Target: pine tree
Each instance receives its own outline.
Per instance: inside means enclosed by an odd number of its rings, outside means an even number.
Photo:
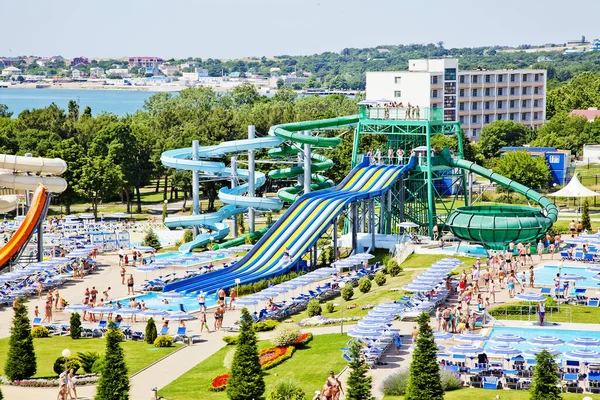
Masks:
[[[147,325],[145,331],[145,339],[148,344],[153,344],[155,340],[157,337],[157,330],[155,322],[153,318],[151,318],[147,321]]]
[[[581,222],[583,230],[587,230],[589,232],[592,230],[591,223],[589,212],[589,204],[587,199],[585,199],[583,203],[582,209]]]
[[[5,365],[4,370],[6,377],[10,380],[20,380],[32,377],[37,372],[36,357],[34,349],[33,338],[31,335],[31,328],[30,321],[27,315],[27,307],[19,301],[13,309],[14,311],[13,325],[11,328],[11,335],[9,341],[9,345],[8,356]]]
[[[123,340],[123,335],[116,327],[115,323],[111,320],[106,336],[106,343],[105,362],[98,382],[96,400],[129,400],[129,380],[127,368],[124,357],[124,352],[119,343]]]
[[[71,314],[70,321],[70,335],[72,339],[80,339],[81,337],[81,321],[79,313],[76,312]]]
[[[423,313],[418,317],[417,321],[419,325],[419,333],[413,355],[413,359],[410,368],[410,375],[406,390],[405,400],[443,400],[444,393],[441,381],[439,366],[437,362],[437,347],[435,343],[433,333],[429,323],[430,317],[427,313]]]
[[[149,246],[154,248],[157,250],[161,248],[161,245],[158,237],[151,227],[146,233],[146,234],[143,241],[143,245],[145,246]]]
[[[346,400],[369,400],[374,398],[371,394],[372,384],[372,378],[366,375],[368,371],[368,367],[363,357],[362,358],[360,352],[361,350],[360,345],[357,341],[353,341],[350,346],[349,353],[351,360],[349,363],[350,372],[347,383],[348,385],[346,395]]]
[[[230,376],[227,382],[227,394],[230,400],[257,400],[262,399],[265,391],[265,385],[259,359],[256,334],[252,326],[252,319],[248,310],[243,307],[241,314],[240,333],[238,337],[236,351],[232,363]]]
[[[532,385],[530,391],[531,391],[530,400],[554,400],[561,399],[560,381],[560,377],[558,369],[552,355],[548,351],[544,350],[536,355],[536,362],[537,364],[534,372]]]

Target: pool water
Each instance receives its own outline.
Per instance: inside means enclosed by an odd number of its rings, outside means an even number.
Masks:
[[[561,269],[561,275],[565,273],[581,275],[587,279],[585,280],[575,282],[575,287],[586,288],[599,288],[600,281],[596,281],[591,278],[597,275],[597,273],[587,271],[585,267],[566,266]],[[554,278],[559,271],[558,267],[554,266],[543,266],[543,267],[535,269],[535,282],[541,284],[554,286]]]
[[[199,311],[199,306],[195,297],[191,296],[185,296],[180,299],[170,299],[168,304],[164,304],[162,299],[158,298],[159,292],[151,292],[141,295],[135,297],[136,301],[144,301],[146,308],[167,311],[180,311],[179,303],[183,305],[186,311],[190,312]],[[216,295],[212,296],[206,296],[205,300],[207,308],[216,305]],[[125,306],[129,299],[129,298],[125,299],[118,300]]]
[[[585,349],[582,347],[569,346],[568,342],[574,339],[582,337],[590,337],[600,340],[600,332],[596,331],[582,331],[555,329],[545,327],[529,328],[497,327],[493,327],[490,337],[494,337],[503,334],[513,334],[527,339],[531,339],[540,336],[553,336],[561,339],[567,342],[563,345],[557,346],[552,346],[552,349],[562,353],[557,357],[563,359],[569,358],[562,355],[566,352],[578,349]],[[541,347],[538,345],[533,345],[526,342],[520,343],[509,343],[508,345],[517,349],[525,351],[535,347]],[[501,345],[500,343],[495,343],[488,341],[484,343],[484,348]],[[598,348],[589,348],[598,351]]]
[[[482,246],[476,245],[469,245],[463,244],[459,246],[456,245],[448,247],[444,247],[445,252],[453,253],[453,254],[457,252],[457,247],[459,253],[463,253],[477,257],[483,257],[488,258],[488,254],[486,250]]]

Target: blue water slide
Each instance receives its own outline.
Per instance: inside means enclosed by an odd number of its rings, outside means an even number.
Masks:
[[[214,213],[187,216],[167,217],[164,222],[167,227],[172,228],[183,227],[185,228],[199,226],[209,229],[211,233],[197,235],[196,239],[181,246],[179,250],[183,252],[189,252],[196,248],[224,238],[229,234],[230,228],[223,220],[244,212],[250,207],[260,210],[272,211],[282,209],[282,202],[276,198],[254,197],[245,196],[249,188],[249,183],[245,183],[232,188],[226,187],[219,190],[218,198],[226,205]],[[198,151],[198,160],[193,160],[193,148],[185,148],[166,151],[161,156],[161,162],[167,167],[183,170],[196,171],[226,178],[233,178],[234,171],[221,162],[204,160],[213,157],[221,157],[228,154],[257,149],[270,148],[278,146],[284,141],[281,137],[267,137],[226,142],[213,146],[200,147]],[[267,181],[264,173],[255,170],[254,177],[255,188],[261,187]],[[245,169],[235,169],[236,176],[247,181],[249,177],[249,171]]]
[[[368,165],[366,160],[355,168],[341,184],[334,188],[306,194],[300,197],[292,206],[261,239],[248,254],[231,268],[205,276],[197,277],[167,285],[164,290],[169,291],[173,290],[188,293],[202,290],[208,293],[213,293],[221,287],[230,287],[235,285],[236,278],[242,284],[249,283],[262,279],[267,279],[285,272],[295,264],[328,228],[332,221],[349,203],[378,196],[390,189],[391,185],[404,173],[414,167],[416,159],[413,155],[405,166],[386,165]],[[282,263],[282,255],[286,248],[290,250],[291,262]]]

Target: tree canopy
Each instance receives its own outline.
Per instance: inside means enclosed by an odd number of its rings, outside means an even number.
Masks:
[[[500,154],[500,148],[507,146],[521,146],[527,143],[531,139],[532,131],[531,129],[517,122],[501,120],[494,122],[482,129],[479,144],[482,154],[487,158],[498,157]]]
[[[503,157],[498,162],[497,166],[494,171],[501,175],[534,189],[542,188],[546,188],[551,181],[551,177],[550,168],[544,156],[533,156],[525,151],[513,151],[504,153]]]

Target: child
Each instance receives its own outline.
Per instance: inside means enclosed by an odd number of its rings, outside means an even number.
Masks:
[[[39,316],[39,310],[37,305],[36,305],[34,310],[34,314],[35,318],[38,318]]]

